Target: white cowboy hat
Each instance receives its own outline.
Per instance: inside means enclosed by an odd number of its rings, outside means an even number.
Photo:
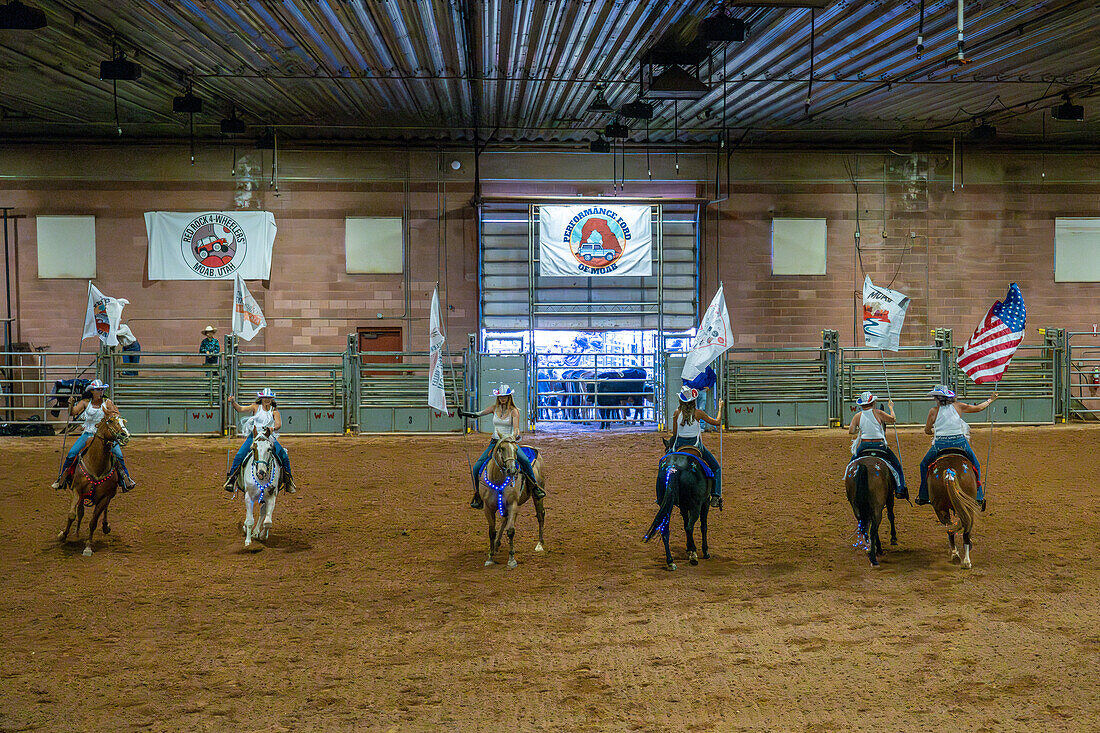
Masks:
[[[929,392],[927,396],[934,397],[942,397],[950,399],[956,398],[956,393],[945,385],[937,385],[934,389]]]
[[[208,325],[200,332],[205,334],[210,333],[217,332],[217,328],[211,325]]]
[[[109,388],[109,384],[105,383],[98,379],[96,379],[88,385],[87,389],[92,390],[105,390]]]
[[[270,398],[274,399],[276,397],[276,393],[270,388],[265,388],[257,393],[257,398]]]
[[[697,399],[699,392],[700,391],[684,384],[679,393],[679,400],[684,403],[693,401]]]
[[[514,390],[507,384],[501,383],[499,388],[493,390],[493,394],[498,397],[512,395]]]
[[[866,405],[873,404],[877,398],[869,391],[863,391],[856,400],[856,404],[861,407]]]

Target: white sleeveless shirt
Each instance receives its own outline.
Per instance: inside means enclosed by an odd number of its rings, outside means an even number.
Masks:
[[[260,431],[267,427],[272,427],[274,424],[274,407],[270,410],[265,410],[261,405],[257,405],[255,412],[251,418],[247,421],[247,432],[251,433],[252,429]],[[273,435],[277,440],[279,436],[279,431],[275,431]]]
[[[510,437],[515,433],[513,422],[513,415],[511,409],[506,413],[506,417],[500,417],[495,409],[492,414],[493,418],[493,428],[494,426],[493,438],[497,440]]]
[[[697,418],[693,421],[687,424],[682,424],[682,415],[676,418],[677,422],[677,438],[694,439],[697,444],[701,434],[701,421]]]
[[[874,413],[874,408],[861,411],[858,427],[859,429],[859,440],[885,440],[885,432],[882,424]]]
[[[933,438],[961,436],[968,436],[970,432],[969,426],[961,417],[953,402],[946,405],[939,406],[933,428]]]
[[[82,433],[87,434],[93,434],[96,432],[98,423],[104,418],[104,407],[102,402],[99,407],[93,407],[90,402],[86,406],[81,416],[83,421],[83,428]]]

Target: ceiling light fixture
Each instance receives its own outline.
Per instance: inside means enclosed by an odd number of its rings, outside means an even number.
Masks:
[[[654,109],[652,105],[639,99],[633,102],[627,103],[620,108],[619,113],[624,117],[633,119],[650,120],[653,118]]]
[[[229,135],[244,134],[247,130],[246,124],[236,116],[235,107],[231,106],[230,115],[220,121],[220,129],[222,134]]]
[[[1082,105],[1072,105],[1069,93],[1062,94],[1063,104],[1052,108],[1051,113],[1052,118],[1061,121],[1084,121],[1084,110]]]
[[[647,96],[657,99],[686,100],[699,100],[712,90],[707,85],[678,65],[667,66],[659,75],[652,78],[646,91]]]
[[[626,139],[629,135],[629,127],[616,119],[605,127],[604,134],[611,139]]]
[[[46,27],[47,21],[45,13],[40,9],[27,6],[17,0],[0,6],[0,30],[34,30]]]
[[[600,133],[598,138],[590,142],[589,148],[591,153],[609,153],[611,150],[611,145],[609,141],[603,137],[603,133]]]
[[[597,83],[595,86],[596,90],[596,96],[592,103],[587,108],[586,112],[592,114],[602,114],[611,113],[615,111],[608,103],[604,95],[604,84]]]

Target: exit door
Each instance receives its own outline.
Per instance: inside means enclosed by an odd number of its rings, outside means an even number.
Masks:
[[[359,348],[364,363],[400,363],[403,346],[402,331],[400,327],[365,328],[361,327],[357,330]],[[397,352],[386,355],[368,352]]]

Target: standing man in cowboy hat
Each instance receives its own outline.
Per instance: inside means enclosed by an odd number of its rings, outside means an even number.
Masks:
[[[479,476],[491,457],[498,440],[509,438],[519,439],[522,420],[520,412],[514,403],[512,388],[506,384],[502,384],[492,392],[496,398],[493,404],[478,413],[472,413],[459,410],[460,417],[475,419],[492,413],[494,431],[489,445],[473,466],[472,477],[475,494],[470,506],[477,509],[484,508],[478,489]],[[517,462],[533,487],[532,492],[537,499],[543,499],[545,492],[535,476],[532,465],[523,451],[517,451]]]
[[[886,439],[884,426],[896,422],[892,400],[888,401],[889,414],[874,407],[877,397],[868,391],[864,391],[855,402],[861,409],[853,418],[849,427],[849,435],[858,435],[853,445],[853,458],[857,457],[866,448],[874,448],[884,452],[889,463],[895,468],[898,478],[898,484],[895,488],[895,496],[900,499],[908,499],[908,495],[902,466],[899,459],[890,447]]]
[[[968,440],[970,429],[969,424],[961,417],[961,413],[977,413],[986,409],[999,396],[995,390],[986,401],[977,405],[972,405],[957,401],[955,392],[945,385],[938,385],[927,394],[936,400],[936,405],[931,408],[926,419],[925,433],[933,436],[932,445],[920,465],[921,475],[921,485],[916,504],[921,505],[928,504],[927,472],[941,450],[947,448],[956,448],[965,452],[975,469],[975,477],[977,481],[977,500],[984,512],[986,507],[983,487],[980,477],[980,466]]]
[[[87,442],[95,436],[98,424],[104,418],[107,411],[118,412],[111,400],[103,396],[109,385],[96,378],[88,387],[90,397],[76,402],[69,407],[70,415],[74,418],[81,418],[83,425],[83,430],[63,460],[57,480],[50,487],[56,489],[64,488],[69,483],[76,461]],[[121,448],[118,443],[113,443],[111,447],[112,458],[120,478],[123,492],[128,492],[137,485],[131,478],[125,465]]]
[[[204,337],[199,346],[199,353],[206,355],[205,363],[208,365],[213,365],[218,363],[218,357],[220,353],[220,345],[218,340],[214,335],[218,329],[211,325],[207,325],[202,331]]]

